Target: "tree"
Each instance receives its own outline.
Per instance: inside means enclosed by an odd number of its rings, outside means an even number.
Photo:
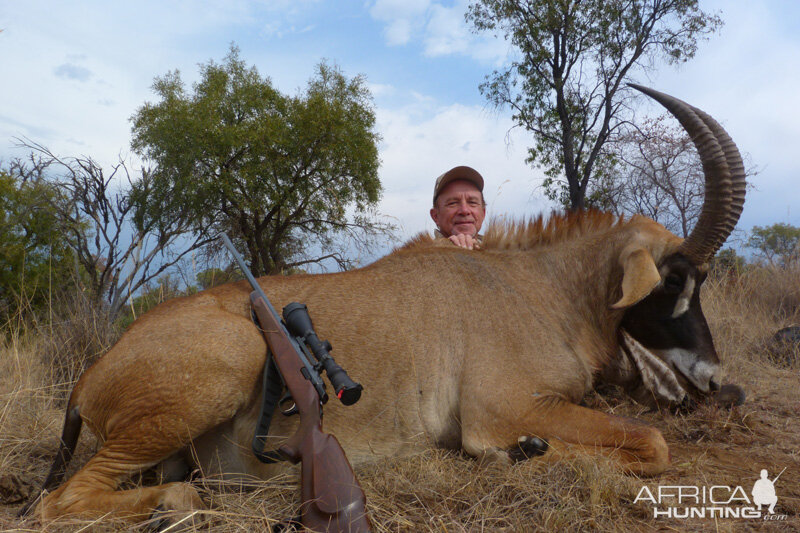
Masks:
[[[186,286],[179,277],[167,272],[155,279],[151,279],[140,287],[137,296],[131,298],[126,306],[122,309],[118,318],[118,324],[123,330],[128,328],[138,317],[160,304],[170,299],[196,293],[198,288],[192,285]]]
[[[216,267],[212,267],[196,273],[196,279],[202,290],[205,290],[219,285],[244,279],[243,274],[237,269],[232,268],[225,270]]]
[[[726,248],[719,251],[710,261],[710,271],[715,274],[722,275],[732,274],[737,275],[744,271],[746,264],[745,258],[737,254],[733,248]]]
[[[332,258],[342,267],[349,266],[346,247],[357,244],[369,246],[374,238],[391,228],[375,219],[373,210],[381,194],[375,118],[371,97],[362,76],[348,79],[337,69],[322,62],[304,92],[295,97],[282,94],[253,67],[247,68],[234,45],[221,65],[211,61],[200,68],[200,80],[187,92],[177,70],[157,79],[153,87],[160,101],[143,105],[133,116],[133,149],[154,164],[153,179],[143,201],[161,205],[159,213],[181,210],[190,216],[194,233],[210,236],[226,230],[234,240],[244,243],[254,275],[272,274]]]
[[[663,115],[655,119],[646,120],[640,128],[629,128],[614,141],[616,158],[613,170],[595,184],[590,202],[623,214],[643,214],[657,221],[677,235],[686,237],[695,225],[703,204],[705,185],[704,173],[696,150],[690,138],[680,127],[666,124],[670,117]]]
[[[98,311],[104,306],[110,321],[114,321],[128,298],[141,288],[175,265],[187,254],[209,242],[202,236],[190,236],[186,212],[179,209],[167,212],[157,212],[163,205],[149,202],[152,174],[146,169],[131,170],[122,158],[107,172],[89,156],[59,157],[45,147],[32,141],[19,140],[19,146],[31,149],[38,157],[36,166],[26,171],[38,173],[49,183],[55,193],[47,204],[57,218],[61,237],[65,245],[69,247],[80,267],[81,277],[92,304]]]
[[[481,0],[469,6],[466,17],[476,31],[489,31],[501,34],[514,46],[519,55],[506,69],[492,73],[479,88],[485,97],[497,107],[510,106],[514,122],[535,135],[535,146],[529,149],[528,162],[542,167],[546,173],[545,189],[551,198],[560,200],[571,209],[584,209],[588,185],[608,170],[610,154],[603,148],[625,118],[627,92],[622,83],[634,72],[651,68],[660,59],[676,65],[694,56],[699,38],[717,29],[721,24],[719,17],[700,11],[697,0]]]
[[[624,215],[643,214],[657,221],[677,235],[685,237],[695,226],[704,202],[705,190],[705,179],[701,161],[694,145],[687,133],[677,125],[672,125],[673,118],[665,114],[653,119],[646,119],[640,127],[632,124],[622,129],[611,144],[614,154],[610,160],[609,171],[598,178],[590,189],[591,193],[587,198],[587,205],[614,211]],[[758,173],[758,168],[749,164],[745,171],[748,179]],[[749,161],[749,156],[744,154],[745,161]]]
[[[64,241],[57,218],[50,208],[50,202],[57,193],[38,173],[25,173],[25,166],[19,161],[14,161],[6,170],[0,170],[0,316],[4,319],[20,310],[36,309],[44,305],[52,289],[67,285],[72,280],[73,258],[71,251]]]
[[[748,241],[747,246],[756,249],[759,256],[767,261],[772,266],[788,267],[800,261],[800,228],[786,223],[777,223],[766,227],[755,226]]]

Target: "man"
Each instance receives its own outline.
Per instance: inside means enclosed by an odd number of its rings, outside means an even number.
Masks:
[[[446,238],[458,246],[469,249],[478,248],[480,239],[479,231],[485,217],[485,203],[483,195],[484,181],[481,175],[472,168],[465,166],[457,166],[438,177],[435,183],[432,208],[429,213],[437,226],[436,236]]]
[[[761,469],[760,479],[756,481],[751,492],[753,499],[753,503],[757,505],[759,512],[761,509],[762,505],[769,505],[768,510],[770,514],[774,514],[774,508],[777,502],[777,498],[774,483],[783,472],[783,470],[775,479],[771,480],[768,477],[768,471],[765,469]]]

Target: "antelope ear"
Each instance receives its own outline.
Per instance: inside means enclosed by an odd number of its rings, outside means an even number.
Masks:
[[[650,253],[646,248],[638,247],[630,249],[626,249],[619,258],[624,270],[622,285],[623,294],[619,301],[612,305],[612,309],[621,309],[634,305],[648,295],[661,281],[661,277]]]

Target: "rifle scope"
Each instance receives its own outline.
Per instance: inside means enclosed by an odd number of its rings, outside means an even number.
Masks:
[[[348,406],[357,402],[360,398],[363,387],[350,379],[345,370],[337,364],[329,353],[333,346],[327,341],[321,341],[314,330],[306,305],[296,302],[292,302],[283,308],[282,313],[285,324],[290,333],[304,341],[311,349],[314,355],[325,370],[337,396],[344,405]]]

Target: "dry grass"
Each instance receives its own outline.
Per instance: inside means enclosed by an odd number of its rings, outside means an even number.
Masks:
[[[729,411],[708,404],[685,416],[648,412],[622,396],[591,394],[586,401],[590,406],[612,413],[635,416],[663,431],[672,451],[672,467],[656,479],[639,479],[618,473],[612,463],[582,458],[560,463],[542,458],[507,467],[483,466],[461,454],[432,450],[416,456],[383,461],[357,468],[357,474],[367,495],[369,510],[375,531],[700,531],[797,530],[800,526],[800,379],[797,353],[781,360],[764,347],[771,334],[782,327],[800,323],[800,272],[756,270],[706,281],[703,304],[730,382],[741,384],[749,394],[746,404]],[[63,394],[71,385],[75,367],[61,361],[55,367],[71,369],[60,373],[53,366],[54,337],[42,331],[12,334],[0,346],[0,529],[24,531],[119,531],[129,527],[114,521],[61,521],[42,526],[33,519],[19,521],[13,514],[43,480],[55,451],[63,417]],[[654,491],[658,485],[741,485],[748,493],[761,468],[769,469],[771,478],[784,467],[788,467],[776,485],[779,513],[789,515],[784,522],[735,519],[654,519],[650,505],[633,501],[644,483]],[[297,510],[297,476],[291,475],[265,482],[254,482],[250,487],[197,480],[213,507],[200,528],[186,521],[187,528],[222,532],[258,531]],[[82,465],[95,450],[94,440],[84,430],[72,470]],[[78,342],[69,349],[91,346],[84,351],[91,359],[93,346],[105,346],[113,336],[100,333],[89,344]],[[91,329],[85,322],[73,338],[84,338]]]

